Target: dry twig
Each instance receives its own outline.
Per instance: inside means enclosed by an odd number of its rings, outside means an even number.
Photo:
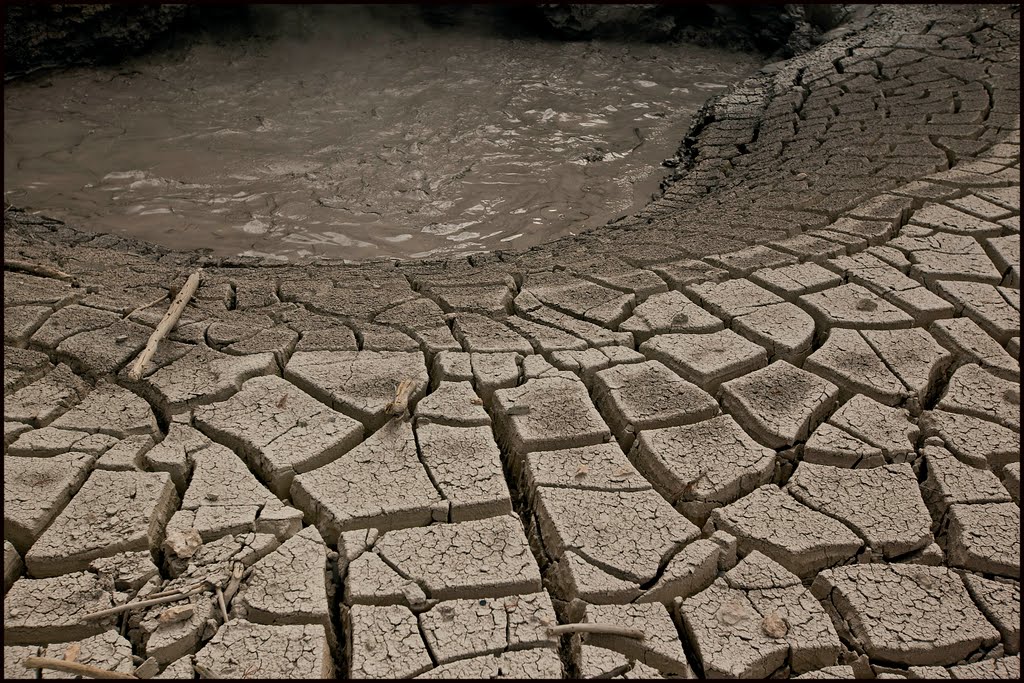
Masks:
[[[132,366],[128,374],[129,379],[137,381],[141,379],[145,367],[157,350],[160,341],[174,328],[184,309],[195,293],[200,283],[203,269],[199,269],[192,273],[168,309],[160,323],[151,335],[144,349]]]
[[[132,315],[158,304],[168,297],[166,293],[159,297],[159,298],[139,306],[134,309],[125,316],[126,319],[130,319]]]
[[[645,639],[645,633],[639,630],[608,624],[584,623],[573,623],[564,625],[552,626],[547,629],[549,635],[560,635],[570,633],[589,633],[611,635],[616,635],[641,640]]]
[[[229,605],[240,585],[245,568],[241,562],[235,562],[232,568],[232,573],[227,585],[223,592],[225,605]]]
[[[26,669],[49,669],[92,678],[107,679],[122,679],[139,680],[135,675],[103,669],[93,666],[54,658],[31,656],[22,661]]]
[[[229,621],[228,613],[225,601],[225,597],[223,592],[219,586],[216,586],[216,598],[224,620],[225,622]]]
[[[149,600],[182,593],[190,593],[205,586],[209,581],[201,581],[183,588],[172,589],[160,592],[150,594],[144,599]]]
[[[407,378],[401,381],[396,389],[395,398],[385,407],[388,414],[395,417],[409,415],[408,403],[415,388],[415,381]]]
[[[4,268],[8,270],[18,271],[26,273],[60,280],[70,282],[77,282],[77,277],[58,269],[47,266],[35,264],[26,261],[16,260],[4,260]]]
[[[107,609],[85,615],[83,620],[95,620],[134,609],[183,600],[188,598],[203,591],[203,586],[189,591],[178,591],[159,597],[146,599],[127,603]]]

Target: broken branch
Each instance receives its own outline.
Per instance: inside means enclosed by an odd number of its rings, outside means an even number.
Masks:
[[[26,669],[50,669],[67,673],[102,679],[122,679],[139,680],[135,675],[103,669],[93,666],[54,658],[31,656],[22,661]]]
[[[198,269],[189,277],[168,309],[160,323],[151,335],[143,351],[136,360],[128,374],[129,379],[137,381],[141,379],[145,366],[155,354],[160,341],[174,328],[184,309],[198,288],[202,275],[202,269]]]
[[[223,592],[218,585],[216,588],[216,596],[218,604],[225,622],[229,621],[228,613],[225,601],[225,597]]]
[[[415,387],[415,382],[410,379],[404,379],[399,384],[396,390],[395,398],[386,406],[386,410],[389,415],[397,417],[408,414],[408,404]]]
[[[4,260],[4,268],[8,270],[18,271],[40,276],[71,282],[77,281],[76,277],[58,269],[47,266],[34,264],[26,261],[14,260]]]
[[[230,604],[240,585],[245,568],[243,563],[239,562],[235,562],[232,568],[232,573],[227,585],[223,592],[225,604]]]
[[[162,597],[143,600],[126,603],[118,606],[85,615],[82,619],[89,620],[93,620],[102,618],[134,609],[183,600],[203,591],[202,587],[187,592],[183,591],[170,594]]]
[[[639,630],[608,624],[584,623],[569,624],[554,626],[548,628],[548,635],[560,635],[570,633],[589,633],[611,635],[616,635],[641,640],[645,639],[645,633]]]
[[[196,583],[184,588],[173,589],[151,594],[144,599],[148,600],[184,593],[191,593],[196,590],[204,587],[209,581],[207,580]]]

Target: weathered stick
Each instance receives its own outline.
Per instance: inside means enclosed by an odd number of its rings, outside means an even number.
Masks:
[[[129,379],[137,381],[141,379],[145,367],[157,350],[160,341],[174,328],[184,309],[195,293],[200,283],[203,269],[199,269],[192,273],[168,309],[160,323],[151,335],[144,349],[133,365],[128,374]]]
[[[225,622],[229,621],[227,609],[225,601],[225,597],[223,592],[218,585],[216,588],[216,596],[218,603],[220,609]]]
[[[224,598],[225,604],[229,604],[235,595],[240,585],[245,568],[241,562],[235,562],[232,568],[232,572],[231,577],[224,591]]]
[[[387,414],[398,417],[408,413],[408,404],[415,387],[414,381],[410,379],[403,379],[396,389],[395,397],[386,407]]]
[[[204,587],[209,582],[205,581],[202,581],[183,588],[173,589],[151,594],[144,598],[146,600],[151,600],[156,598],[160,598],[183,593],[190,593]]]
[[[547,630],[549,635],[560,635],[568,633],[590,633],[612,635],[616,635],[641,640],[645,639],[645,633],[639,630],[608,624],[584,623],[574,623],[549,627]]]
[[[127,603],[111,608],[88,614],[83,617],[84,620],[93,620],[102,618],[134,609],[183,600],[203,591],[203,588],[198,588],[187,592],[179,592],[157,598],[154,598]]]
[[[47,266],[34,264],[26,261],[14,260],[5,260],[4,265],[5,269],[23,272],[36,275],[67,281],[75,281],[76,277],[58,269]]]
[[[106,679],[122,679],[139,680],[136,675],[102,669],[94,666],[54,658],[31,656],[22,661],[26,669],[49,669],[93,678]]]

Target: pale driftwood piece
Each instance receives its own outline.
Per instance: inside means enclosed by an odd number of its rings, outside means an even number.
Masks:
[[[23,272],[35,275],[71,282],[77,281],[76,277],[58,269],[47,266],[35,264],[26,261],[16,260],[5,260],[4,265],[5,269]]]
[[[223,617],[225,624],[229,619],[227,609],[225,601],[225,597],[223,592],[218,585],[216,588],[216,598]]]
[[[232,567],[231,577],[223,591],[224,601],[226,605],[230,604],[240,585],[245,568],[241,562],[235,562]]]
[[[120,679],[139,680],[136,675],[102,669],[94,666],[54,658],[31,656],[22,661],[26,669],[49,669],[92,678],[107,679]]]
[[[202,269],[198,269],[189,277],[168,309],[160,323],[151,335],[145,347],[132,366],[128,374],[129,379],[136,381],[140,380],[145,367],[157,350],[160,341],[174,328],[184,309],[195,293],[200,283],[202,275]]]
[[[83,617],[84,620],[94,620],[117,614],[134,609],[183,600],[203,591],[202,587],[190,591],[173,593],[162,597],[143,600],[127,603],[104,610],[88,614]]]
[[[386,412],[393,417],[404,416],[409,414],[408,404],[415,387],[414,381],[410,379],[405,379],[400,382],[396,389],[395,397],[386,407]]]
[[[638,630],[609,624],[587,623],[574,623],[549,627],[547,630],[549,635],[560,635],[570,633],[588,633],[610,635],[614,635],[641,640],[645,639],[645,632]]]

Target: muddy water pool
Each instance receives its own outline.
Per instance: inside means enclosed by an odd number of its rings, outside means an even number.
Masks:
[[[693,114],[706,99],[757,70],[761,63],[755,56],[689,46],[505,37],[486,30],[399,25],[363,19],[336,23],[328,33],[258,41],[202,41],[169,54],[155,54],[115,67],[79,68],[6,85],[4,95],[4,191],[6,201],[99,231],[127,235],[180,249],[207,249],[218,255],[250,254],[286,259],[310,255],[358,259],[384,256],[404,258],[528,246],[603,223],[646,203],[666,171],[659,163],[674,154]]]

